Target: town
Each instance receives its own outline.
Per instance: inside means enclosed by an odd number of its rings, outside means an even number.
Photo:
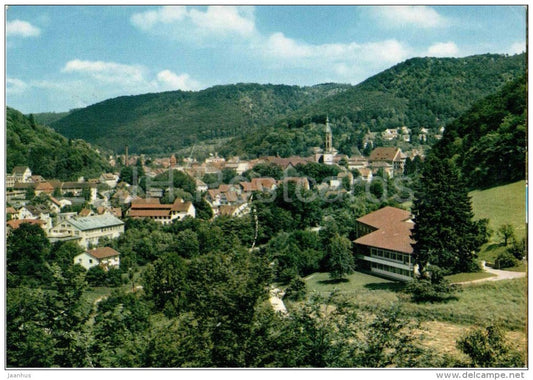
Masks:
[[[250,200],[254,192],[271,193],[281,184],[293,183],[302,189],[309,190],[312,186],[329,197],[347,194],[355,182],[370,183],[374,177],[381,175],[387,178],[403,176],[407,156],[397,147],[379,147],[372,150],[369,157],[359,156],[350,157],[338,153],[334,147],[331,127],[327,119],[324,134],[324,148],[313,148],[314,155],[309,157],[265,157],[247,161],[234,157],[227,159],[213,155],[200,164],[194,160],[184,160],[179,165],[174,154],[169,158],[152,159],[150,166],[146,166],[147,156],[127,155],[109,157],[112,163],[119,161],[137,170],[138,164],[148,179],[148,185],[145,193],[138,185],[137,180],[127,183],[120,178],[120,173],[102,173],[99,178],[80,179],[76,182],[64,182],[45,178],[32,172],[30,168],[18,166],[6,177],[7,219],[7,233],[25,223],[35,224],[42,227],[51,243],[69,241],[74,241],[88,251],[74,258],[75,263],[79,263],[87,269],[95,265],[120,266],[119,253],[111,249],[94,249],[102,238],[115,239],[124,232],[123,217],[149,219],[164,225],[196,216],[195,207],[191,201],[177,198],[171,203],[162,203],[161,199],[173,191],[172,178],[164,184],[153,180],[158,175],[175,170],[185,173],[193,179],[196,186],[195,197],[204,197],[211,209],[214,218],[220,215],[239,217],[250,213]],[[313,177],[297,176],[297,166],[315,163],[337,167],[341,172],[318,184]],[[278,168],[283,176],[279,179],[268,177],[255,177],[248,181],[243,175],[258,165],[272,165]],[[397,271],[394,267],[372,265],[372,270],[396,279],[411,279],[414,266],[410,263],[406,268]],[[410,229],[405,229],[401,238],[406,242],[400,251],[410,254]],[[230,170],[234,175],[228,183],[222,183],[223,170]],[[202,179],[207,175],[216,178],[215,183],[207,185]],[[408,219],[404,212],[397,223]],[[386,215],[377,219],[391,220]],[[396,256],[387,256],[397,262]],[[375,249],[384,248],[378,244]]]
[[[527,9],[521,6],[241,6],[13,6],[6,7],[5,208],[5,369],[10,377],[33,377],[32,369],[49,368],[35,376],[54,375],[55,369],[292,368],[360,368],[377,370],[412,369],[461,369],[467,378],[471,368],[512,369],[521,376],[528,365],[528,290]],[[154,376],[175,376],[169,370]]]

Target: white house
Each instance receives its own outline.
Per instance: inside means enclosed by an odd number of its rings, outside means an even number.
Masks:
[[[49,232],[49,238],[55,239],[60,238],[62,239],[71,237],[80,239],[78,244],[87,249],[91,244],[96,246],[101,238],[118,238],[124,231],[124,222],[112,215],[108,214],[103,215],[99,215],[66,219],[52,228]]]
[[[112,248],[110,247],[101,247],[95,249],[86,251],[74,257],[74,264],[78,264],[82,266],[87,270],[92,267],[97,266],[102,266],[106,271],[110,268],[118,268],[120,265],[120,253]]]
[[[99,182],[107,185],[111,188],[115,188],[118,182],[119,178],[119,176],[115,174],[111,173],[102,173],[100,177],[99,178]]]
[[[31,179],[32,173],[29,167],[23,166],[16,166],[13,168],[12,175],[14,176],[15,182],[30,183]]]

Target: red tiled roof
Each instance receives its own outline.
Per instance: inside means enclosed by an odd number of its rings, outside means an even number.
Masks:
[[[190,201],[185,202],[181,199],[176,199],[174,203],[170,206],[172,206],[171,209],[173,211],[183,212],[187,212],[193,203],[189,202]]]
[[[13,229],[15,229],[19,228],[21,224],[25,223],[41,225],[45,225],[46,224],[45,221],[41,220],[33,219],[21,219],[17,220],[13,220],[7,221],[7,223],[6,224]]]
[[[244,192],[249,192],[256,191],[258,190],[257,186],[254,186],[254,184],[250,182],[240,182],[240,186],[242,187]]]
[[[225,195],[228,202],[237,202],[239,199],[238,193],[237,193],[233,191],[228,191]]]
[[[410,219],[411,215],[409,211],[403,210],[395,207],[387,206],[357,219],[357,221],[365,224],[375,228],[384,228]]]
[[[219,207],[219,211],[220,215],[223,215],[232,216],[234,212],[238,209],[238,206],[234,205],[223,205]]]
[[[415,224],[410,219],[411,215],[409,211],[404,210],[397,208],[388,206],[357,219],[356,221],[378,229],[355,240],[354,243],[369,246],[411,254],[413,251],[411,244],[415,242],[411,239],[411,230]]]
[[[359,238],[354,241],[357,244],[375,247],[389,250],[411,254],[413,251],[412,245],[414,242],[411,238],[411,230],[414,225],[412,222],[399,222],[398,224],[390,225],[385,228],[381,228]]]
[[[256,187],[258,190],[262,190],[265,188],[269,190],[276,184],[276,180],[274,178],[268,177],[260,177],[258,178],[253,178],[251,181],[252,185]]]
[[[209,195],[211,199],[215,199],[216,197],[220,195],[220,191],[217,189],[209,189],[208,191],[208,195]]]
[[[93,212],[89,209],[82,209],[79,213],[79,215],[83,217],[88,216]]]
[[[48,191],[52,192],[54,191],[54,187],[48,182],[40,182],[35,188],[36,191]]]
[[[370,161],[394,161],[394,160],[399,152],[400,152],[399,148],[391,147],[378,147],[373,150],[369,158]]]
[[[98,259],[101,259],[109,257],[119,256],[120,254],[119,252],[110,247],[101,247],[86,252],[88,253],[88,254]]]

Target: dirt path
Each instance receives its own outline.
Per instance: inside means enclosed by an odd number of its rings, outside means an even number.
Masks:
[[[516,272],[501,270],[494,269],[485,265],[485,261],[482,261],[482,269],[486,272],[494,275],[494,276],[486,278],[475,280],[455,283],[458,284],[469,284],[490,281],[495,281],[512,279],[521,278],[526,276],[526,272]]]

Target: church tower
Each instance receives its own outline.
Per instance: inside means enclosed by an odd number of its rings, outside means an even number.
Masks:
[[[331,153],[332,151],[332,132],[329,123],[329,117],[328,115],[326,120],[325,139],[325,147],[324,152],[327,153]]]
[[[328,115],[326,120],[325,137],[325,147],[323,156],[323,160],[324,164],[328,165],[332,165],[334,161],[333,158],[335,154],[332,143],[332,133],[329,122],[329,117]]]

